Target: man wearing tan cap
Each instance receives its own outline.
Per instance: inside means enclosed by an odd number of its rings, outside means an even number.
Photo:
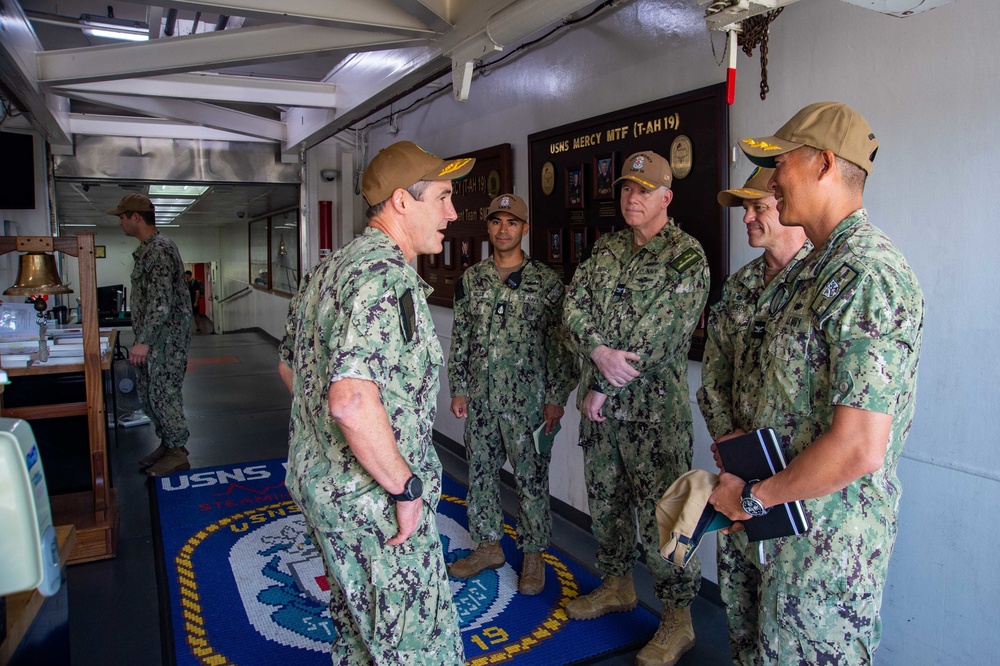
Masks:
[[[520,245],[529,228],[526,202],[512,193],[497,196],[488,208],[486,224],[494,254],[466,270],[456,285],[451,347],[448,366],[452,413],[458,418],[466,418],[465,441],[469,464],[468,518],[470,534],[478,546],[473,552],[449,565],[450,576],[465,579],[504,565],[505,557],[500,542],[504,534],[499,475],[505,459],[511,460],[519,502],[517,545],[524,554],[518,592],[532,596],[544,590],[546,568],[541,555],[550,546],[551,528],[549,477],[550,450],[536,450],[532,434],[544,421],[546,433],[552,433],[563,415],[564,405],[578,378],[577,362],[560,325],[564,288],[561,279],[543,263],[525,255]]]
[[[783,226],[779,221],[775,198],[767,187],[774,170],[756,167],[742,188],[723,191],[717,195],[721,206],[743,208],[749,246],[764,249],[763,254],[734,273],[724,282],[721,299],[712,308],[708,319],[707,338],[702,365],[702,386],[698,392],[699,405],[711,435],[717,442],[752,430],[754,402],[761,389],[759,356],[764,352],[761,342],[772,299],[782,288],[784,277],[796,268],[813,248],[801,227]],[[751,550],[757,546],[748,544],[744,531],[718,537],[717,563],[720,592],[726,609],[730,643],[735,663],[744,666],[756,665],[757,625],[757,602],[761,575],[754,564]],[[721,467],[716,453],[716,463]]]
[[[628,229],[600,236],[590,257],[577,268],[567,298],[564,317],[583,358],[578,400],[592,530],[599,544],[597,565],[606,574],[599,589],[569,602],[566,613],[573,619],[592,619],[609,612],[632,610],[637,602],[631,571],[638,558],[636,523],[658,597],[664,604],[661,625],[652,639],[637,656],[639,666],[673,664],[695,644],[689,606],[698,592],[701,578],[699,562],[693,560],[687,569],[677,569],[658,556],[659,540],[655,509],[657,501],[676,478],[690,469],[693,441],[691,412],[687,381],[687,358],[693,332],[708,298],[709,271],[704,251],[694,238],[680,230],[666,212],[672,198],[670,164],[657,153],[642,151],[628,158],[622,171],[620,205]]]
[[[147,475],[156,477],[191,468],[186,445],[189,433],[183,409],[182,389],[192,332],[190,298],[184,273],[184,266],[175,243],[159,231],[155,223],[155,207],[146,195],[135,193],[124,196],[118,206],[105,213],[118,216],[120,225],[126,235],[140,240],[139,246],[133,253],[134,266],[132,271],[129,303],[135,340],[129,354],[129,363],[136,368],[139,393],[142,399],[144,413],[149,417],[160,443],[154,451],[140,459],[139,463]]]
[[[801,226],[816,248],[785,278],[771,303],[759,347],[760,384],[746,410],[753,417],[745,429],[770,426],[780,435],[788,468],[758,483],[723,472],[710,501],[733,521],[746,520],[784,502],[802,499],[813,529],[801,536],[759,542],[751,552],[761,577],[757,614],[757,664],[818,663],[869,664],[881,638],[880,605],[895,537],[900,488],[895,469],[912,422],[924,314],[921,288],[905,259],[885,235],[870,223],[861,198],[879,144],[864,117],[842,103],[819,103],[805,107],[771,137],[742,140],[741,147],[754,163],[776,169],[770,180],[782,225]]]
[[[280,345],[278,371],[293,396],[286,486],[304,515],[313,542],[323,557],[331,594],[330,612],[337,634],[331,650],[334,664],[464,665],[462,641],[448,583],[435,514],[441,490],[441,466],[431,442],[442,355],[425,296],[431,290],[410,265],[418,255],[441,253],[444,230],[457,215],[451,200],[452,180],[468,174],[475,160],[468,158],[445,161],[408,142],[398,142],[380,151],[364,171],[361,190],[369,206],[366,232],[314,267],[290,304],[286,334]]]

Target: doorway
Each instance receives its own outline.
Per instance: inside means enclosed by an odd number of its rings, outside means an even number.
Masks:
[[[201,286],[199,298],[193,309],[194,315],[194,334],[204,334],[221,333],[221,322],[217,321],[214,305],[216,301],[215,295],[218,272],[217,267],[217,262],[199,262],[195,263],[185,264],[185,270],[192,270],[193,277]]]

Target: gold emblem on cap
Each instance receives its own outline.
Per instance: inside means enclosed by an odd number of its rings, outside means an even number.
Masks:
[[[644,180],[637,177],[633,175],[629,175],[628,178],[640,184],[645,188],[649,190],[653,190],[658,189],[659,186],[649,181]]]
[[[748,145],[753,148],[758,148],[762,150],[778,150],[782,149],[778,146],[767,143],[768,142],[759,141],[749,138],[742,140],[742,143],[746,143]]]
[[[470,162],[472,158],[462,158],[456,160],[445,166],[439,174],[440,176],[444,176],[460,169]]]

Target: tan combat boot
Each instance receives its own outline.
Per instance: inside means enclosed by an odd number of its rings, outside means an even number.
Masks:
[[[545,583],[545,564],[540,553],[525,553],[519,584],[519,593],[526,596],[537,595],[543,591]]]
[[[160,443],[158,447],[149,454],[139,460],[139,466],[141,470],[151,466],[159,460],[168,450],[164,444]],[[187,455],[188,450],[183,446],[179,448]]]
[[[610,612],[624,612],[633,610],[638,602],[634,587],[631,571],[622,576],[606,576],[600,586],[592,592],[584,596],[573,599],[566,605],[566,613],[570,618],[580,620],[593,619]]]
[[[673,666],[678,662],[682,655],[694,646],[695,638],[689,606],[684,608],[664,608],[661,618],[661,622],[652,640],[636,655],[636,666]]]
[[[148,476],[155,477],[160,477],[165,476],[177,471],[190,469],[186,447],[181,447],[169,449],[150,467],[145,472]]]
[[[448,568],[448,574],[455,578],[469,578],[487,569],[496,569],[504,566],[505,558],[499,541],[480,542],[476,549],[469,555],[452,563]]]

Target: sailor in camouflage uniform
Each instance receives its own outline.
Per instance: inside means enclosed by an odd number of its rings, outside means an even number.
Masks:
[[[525,201],[510,193],[493,199],[487,213],[487,228],[495,253],[466,270],[456,285],[451,349],[448,366],[452,413],[459,418],[469,417],[465,427],[465,440],[470,469],[468,508],[470,533],[478,545],[472,554],[453,563],[448,570],[453,577],[468,578],[488,568],[498,568],[506,562],[499,542],[503,535],[503,515],[500,499],[500,471],[506,458],[512,462],[520,506],[516,542],[525,555],[518,590],[525,595],[539,594],[544,587],[544,565],[541,555],[550,545],[551,525],[548,470],[552,452],[536,450],[532,434],[544,420],[546,433],[551,433],[563,416],[565,403],[578,378],[577,361],[569,346],[561,324],[564,289],[561,279],[547,266],[523,253],[520,244],[529,227]]]
[[[863,188],[879,143],[861,114],[840,103],[817,103],[804,108],[771,137],[742,140],[741,147],[755,164],[777,168],[768,185],[774,191],[782,224],[802,226],[816,248],[785,277],[771,300],[761,345],[759,385],[744,387],[751,428],[774,427],[790,463],[784,471],[757,483],[724,473],[710,501],[731,519],[744,520],[783,502],[803,499],[812,527],[806,535],[763,541],[752,551],[761,575],[758,609],[757,657],[765,664],[870,664],[881,637],[880,605],[895,537],[900,488],[895,469],[912,422],[924,311],[921,288],[905,259],[884,234],[870,223],[862,202]]]
[[[719,192],[718,199],[721,206],[743,207],[749,246],[764,249],[764,253],[731,275],[724,284],[720,301],[713,305],[708,319],[707,338],[702,364],[702,386],[698,392],[699,405],[711,435],[717,442],[752,430],[753,416],[751,410],[756,396],[753,392],[759,384],[761,342],[771,300],[786,274],[794,269],[813,248],[801,227],[780,225],[775,199],[766,186],[774,170],[756,167],[743,188]],[[757,613],[760,573],[755,564],[745,532],[718,535],[717,563],[720,592],[726,611],[730,645],[735,663],[741,666],[757,665]],[[722,466],[713,442],[712,450],[721,471]]]
[[[399,142],[380,151],[362,175],[362,191],[369,205],[367,230],[360,236],[314,268],[290,304],[286,334],[280,345],[279,374],[293,394],[286,486],[301,510],[324,562],[331,590],[330,613],[337,632],[332,648],[333,664],[426,665],[464,665],[462,641],[448,583],[435,513],[441,490],[441,465],[431,442],[442,354],[425,298],[430,289],[410,265],[417,255],[441,253],[444,228],[457,216],[451,200],[452,179],[467,175],[475,162],[470,158],[443,161],[409,142]]]
[[[567,604],[567,614],[574,619],[589,619],[611,612],[630,610],[637,604],[631,573],[637,559],[636,520],[657,596],[665,604],[660,629],[637,657],[637,665],[673,664],[695,643],[689,607],[700,587],[700,563],[695,560],[685,569],[675,568],[660,557],[655,505],[669,485],[681,474],[689,470],[692,458],[692,419],[687,380],[687,360],[692,334],[706,303],[709,286],[709,271],[704,251],[694,238],[680,230],[666,212],[672,197],[670,164],[653,152],[639,152],[628,159],[623,170],[620,206],[629,229],[602,236],[575,274],[565,304],[566,324],[584,359],[578,395],[588,497],[593,532],[599,544],[598,565],[606,576],[598,589]]]
[[[149,417],[160,443],[156,449],[138,461],[147,475],[157,477],[190,468],[186,446],[189,433],[183,409],[182,389],[191,337],[192,316],[184,266],[175,243],[159,231],[155,224],[155,208],[146,195],[132,194],[124,196],[117,208],[105,212],[110,215],[117,215],[124,233],[141,241],[139,247],[133,252],[134,266],[131,276],[132,289],[129,300],[135,341],[130,351],[129,363],[137,369],[137,383],[145,414]]]

